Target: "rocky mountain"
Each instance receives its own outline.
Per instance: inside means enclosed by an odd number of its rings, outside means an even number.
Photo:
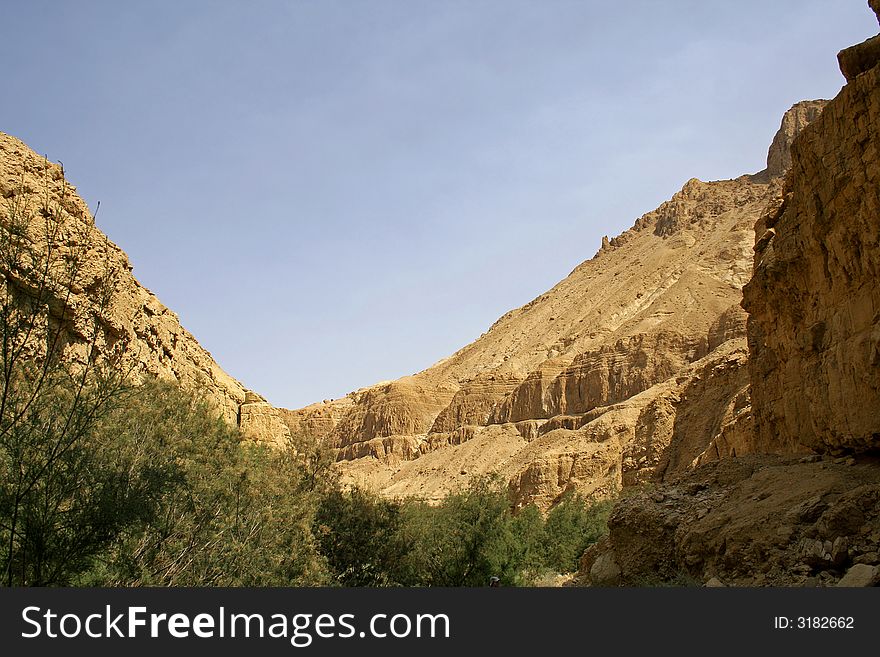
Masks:
[[[359,390],[342,399],[279,413],[294,433],[307,432],[326,440],[336,451],[345,480],[396,496],[413,495],[436,500],[475,476],[497,471],[507,479],[515,502],[550,506],[569,489],[604,495],[625,485],[667,478],[695,464],[754,450],[747,364],[746,330],[741,288],[751,278],[755,223],[771,200],[779,196],[793,138],[820,113],[825,101],[804,101],[787,112],[770,148],[765,171],[731,180],[708,182],[692,179],[665,204],[639,218],[631,229],[612,239],[604,238],[598,252],[547,293],[502,317],[480,339],[416,375]]]
[[[808,456],[750,456],[707,464],[652,490],[638,492],[617,503],[611,517],[609,536],[585,554],[580,568],[583,581],[596,585],[671,582],[731,585],[871,586],[880,584],[880,316],[880,278],[880,184],[880,35],[839,53],[840,67],[848,84],[792,142],[791,165],[783,186],[756,225],[754,273],[744,291],[743,307],[748,311],[749,377],[756,453],[817,452]],[[872,0],[870,4],[880,19],[880,2]]]
[[[0,192],[4,205],[0,219],[4,229],[9,229],[13,210],[29,218],[28,231],[35,244],[46,244],[43,223],[48,212],[57,220],[61,230],[52,247],[60,251],[78,249],[83,255],[84,267],[74,288],[66,289],[61,285],[49,306],[54,320],[67,323],[62,335],[62,356],[71,361],[83,360],[92,337],[91,326],[97,326],[94,355],[99,361],[112,351],[120,353],[119,365],[136,377],[150,375],[201,389],[231,423],[236,423],[247,392],[240,383],[224,371],[188,331],[181,326],[177,315],[166,307],[131,274],[132,266],[126,254],[98,229],[87,206],[64,176],[61,167],[38,155],[16,138],[0,132]],[[2,262],[0,266],[0,284],[26,290],[29,283],[21,271]],[[99,289],[112,290],[109,298],[101,302],[94,292]]]

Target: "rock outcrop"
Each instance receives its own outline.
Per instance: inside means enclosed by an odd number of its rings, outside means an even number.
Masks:
[[[818,101],[803,101],[796,104],[785,114],[780,129],[777,133],[771,145],[768,153],[766,174],[771,177],[782,176],[791,166],[791,147],[795,137],[810,123],[814,121],[821,113],[824,106],[827,102],[825,99]]]
[[[54,245],[59,253],[76,249],[83,255],[84,267],[73,287],[66,288],[63,280],[54,281],[59,292],[50,303],[50,322],[64,322],[64,330],[60,333],[62,357],[72,362],[81,362],[89,357],[89,344],[94,340],[94,358],[99,361],[113,354],[116,363],[135,378],[150,376],[177,382],[184,386],[201,390],[231,424],[238,423],[240,414],[252,438],[273,442],[287,430],[266,418],[268,404],[256,397],[246,400],[246,389],[218,365],[212,357],[180,323],[178,317],[135,279],[128,257],[97,228],[87,206],[64,177],[61,167],[47,161],[14,137],[0,133],[0,192],[4,205],[0,219],[5,230],[10,227],[10,211],[29,217],[28,230],[45,242],[44,207],[60,225],[58,243]],[[20,271],[0,264],[0,284],[24,288],[29,284]],[[109,296],[100,301],[95,290],[106,290]]]
[[[673,584],[696,586],[706,585],[714,579],[727,586],[789,586],[872,585],[880,554],[880,467],[875,459],[752,456],[718,461],[688,472],[672,483],[637,492],[618,501],[611,514],[608,539],[588,550],[580,565],[580,581],[596,586]]]

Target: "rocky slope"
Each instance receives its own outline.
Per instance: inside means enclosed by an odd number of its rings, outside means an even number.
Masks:
[[[749,373],[756,452],[788,452],[809,448],[819,453],[801,458],[757,456],[725,460],[702,466],[664,485],[640,491],[615,504],[608,537],[585,553],[581,569],[582,581],[596,585],[678,582],[718,585],[817,585],[868,586],[880,584],[880,331],[880,238],[878,180],[880,173],[880,50],[877,36],[838,55],[847,83],[839,94],[792,142],[790,169],[781,192],[756,224],[754,276],[745,288],[743,305],[748,311]],[[880,2],[870,3],[880,18]]]
[[[247,392],[240,383],[221,369],[211,356],[180,323],[177,316],[135,279],[128,257],[97,228],[87,206],[65,179],[60,166],[47,161],[14,137],[0,133],[0,195],[3,199],[2,228],[9,229],[11,211],[29,217],[28,231],[37,244],[45,244],[44,207],[56,217],[61,227],[60,237],[54,245],[60,253],[77,248],[85,255],[85,266],[75,286],[67,292],[59,279],[59,292],[51,304],[53,319],[63,318],[67,329],[62,333],[64,357],[72,361],[85,359],[93,327],[97,321],[96,357],[100,360],[113,352],[120,352],[119,364],[135,377],[154,376],[202,390],[232,424],[238,422],[241,407],[247,400],[242,417],[249,436],[265,440],[275,440],[289,430],[272,422],[276,417],[254,424],[264,403],[260,397]],[[0,284],[25,289],[28,284],[20,271],[0,263]],[[107,303],[99,301],[95,292],[101,289],[111,291]]]
[[[868,585],[880,583],[880,463],[871,458],[749,456],[718,461],[686,473],[675,481],[626,497],[615,504],[609,523],[610,535],[587,551],[581,563],[581,582],[595,585],[656,585],[660,584],[750,586],[804,586],[835,585],[852,573],[842,585]]]
[[[795,105],[786,115],[770,149],[767,170],[732,180],[709,182],[692,179],[669,201],[637,220],[631,229],[610,240],[605,238],[598,253],[544,295],[502,317],[480,339],[421,373],[354,392],[344,399],[292,411],[279,411],[294,432],[309,432],[326,440],[336,451],[345,480],[388,493],[437,499],[477,475],[498,471],[510,481],[511,493],[518,504],[552,505],[568,488],[604,495],[624,485],[668,477],[696,463],[753,450],[746,364],[745,314],[740,307],[741,288],[751,277],[755,222],[772,199],[778,196],[792,138],[821,111],[824,100]],[[710,377],[719,385],[706,386]]]

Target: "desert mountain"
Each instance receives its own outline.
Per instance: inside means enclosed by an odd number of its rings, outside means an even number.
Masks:
[[[0,189],[5,199],[36,211],[46,202],[58,208],[68,234],[89,248],[87,282],[59,300],[55,312],[68,323],[64,350],[69,359],[82,358],[85,336],[78,328],[96,319],[100,328],[96,351],[120,350],[135,375],[152,375],[200,388],[250,438],[273,443],[298,434],[321,438],[336,450],[339,466],[347,479],[392,495],[414,495],[436,500],[476,475],[497,471],[509,481],[514,501],[549,506],[570,488],[603,495],[624,485],[668,477],[694,464],[754,450],[746,364],[745,315],[740,307],[742,287],[751,277],[755,221],[773,199],[778,199],[792,139],[821,112],[822,100],[799,103],[787,112],[769,151],[767,170],[733,180],[708,182],[691,179],[671,200],[637,220],[631,229],[604,243],[598,252],[547,293],[500,318],[481,338],[421,373],[354,392],[345,398],[293,411],[274,408],[229,376],[180,324],[177,317],[133,277],[127,256],[96,227],[87,207],[60,170],[9,135],[0,135]],[[114,291],[108,304],[99,308],[89,291],[109,281]],[[15,271],[3,271],[7,284],[23,286]]]
[[[604,238],[600,250],[547,293],[502,317],[480,339],[418,374],[357,391],[342,399],[293,411],[280,411],[293,432],[320,436],[337,450],[339,466],[348,480],[393,495],[414,495],[436,500],[476,475],[497,471],[509,480],[515,501],[549,506],[570,487],[599,495],[624,485],[668,476],[696,463],[753,450],[742,287],[751,278],[755,222],[781,190],[781,177],[791,162],[789,148],[796,135],[821,112],[824,101],[804,101],[788,110],[768,152],[767,170],[735,179],[709,182],[692,179],[665,204],[639,218],[631,229],[612,239]]]

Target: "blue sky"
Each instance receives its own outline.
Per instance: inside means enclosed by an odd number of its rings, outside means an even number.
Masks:
[[[226,370],[279,406],[296,407],[420,370],[478,337],[501,314],[538,296],[597,250],[602,235],[616,235],[674,193],[688,178],[720,179],[760,170],[783,111],[799,99],[835,96],[842,83],[835,52],[878,32],[865,0],[686,1],[652,2],[342,0],[226,2],[4,2],[0,55],[5,63],[0,127],[64,166],[90,207],[101,201],[97,224],[132,257],[135,275],[173,310]]]

